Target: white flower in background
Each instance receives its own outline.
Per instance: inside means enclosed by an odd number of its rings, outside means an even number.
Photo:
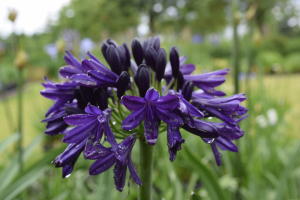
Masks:
[[[264,115],[260,115],[256,117],[256,121],[259,125],[261,128],[266,128],[268,124],[267,125],[267,120]]]
[[[278,117],[277,112],[275,108],[272,108],[268,110],[267,113],[268,120],[269,124],[270,125],[272,126],[276,124],[278,120]]]

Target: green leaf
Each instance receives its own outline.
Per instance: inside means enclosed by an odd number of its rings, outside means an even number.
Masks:
[[[10,184],[11,180],[5,186],[5,190],[3,190],[1,196],[0,194],[0,199],[3,200],[8,200],[13,199],[44,174],[45,170],[50,166],[50,162],[65,149],[65,145],[61,147],[57,148],[47,152],[43,157],[34,164],[28,167],[28,170],[18,174],[18,167],[16,172],[14,171],[15,178],[18,175],[19,175],[17,179],[13,182]],[[37,143],[34,145],[38,145],[37,140],[35,140],[31,143]],[[30,150],[33,148],[27,148],[25,152]],[[18,166],[18,163],[16,161],[16,165]],[[5,175],[4,178],[6,178]],[[1,181],[0,184],[2,184]]]
[[[1,196],[0,199],[4,200],[8,200],[13,199],[25,189],[33,183],[41,176],[43,175],[47,167],[45,166],[37,168],[33,169],[35,170],[30,170],[30,171],[26,173],[20,178],[8,187],[5,191]]]
[[[300,152],[300,142],[299,142],[295,151],[289,159],[288,163],[286,163],[286,166],[284,170],[282,170],[278,184],[276,189],[277,193],[275,200],[279,200],[284,199],[283,196],[283,195],[286,190],[287,181],[290,173],[291,173],[293,168],[296,161],[298,161],[298,156]]]
[[[65,191],[67,192],[64,192],[53,199],[54,200],[65,200],[69,193],[70,192]]]
[[[0,175],[0,192],[7,186],[8,186],[17,175],[19,171],[19,169],[18,154],[16,154],[11,160],[9,164],[3,169]],[[31,142],[28,146],[24,151],[23,158],[23,162],[25,162],[36,147],[41,143],[43,139],[43,135],[39,136]]]
[[[188,148],[186,147],[184,152],[188,161],[187,164],[188,162],[191,166],[197,173],[203,185],[212,199],[217,200],[222,200],[227,199],[224,194],[219,184],[218,183],[217,179],[211,171],[202,163],[200,158],[196,155]]]
[[[7,149],[7,147],[13,143],[18,140],[19,136],[17,133],[14,133],[14,134],[4,140],[0,143],[0,153],[6,149]]]

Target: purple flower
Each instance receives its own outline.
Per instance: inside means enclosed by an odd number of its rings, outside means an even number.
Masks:
[[[220,136],[214,140],[215,139],[209,139],[203,138],[203,141],[210,144],[216,161],[219,167],[221,164],[221,160],[220,155],[222,154],[218,151],[217,146],[223,151],[227,150],[233,152],[238,152],[238,150],[236,146],[231,140],[236,140],[242,137],[244,134],[243,130],[238,126],[234,127],[229,126],[225,123],[218,123],[210,122],[210,124],[214,126],[219,132]],[[238,119],[235,119],[236,123],[238,123],[249,116],[246,115]]]
[[[75,56],[74,56],[68,51],[66,51],[67,55],[64,55],[64,58],[66,62],[68,65],[60,68],[60,75],[65,78],[68,79],[74,75],[79,74],[86,74],[88,71],[93,70],[99,70],[98,65],[91,65],[88,59],[83,59],[81,62],[81,63],[77,60]],[[86,53],[92,58],[90,59],[104,66],[94,55],[89,52]]]
[[[67,176],[70,175],[77,160],[82,151],[84,150],[86,142],[86,139],[76,143],[69,144],[65,151],[61,154],[55,158],[55,160],[50,163],[55,163],[55,167],[63,167],[63,175],[62,173],[63,178],[69,177]]]
[[[191,64],[186,64],[184,65],[185,61],[186,63],[187,56],[183,56],[179,58],[179,65],[180,65],[179,69],[182,73],[184,75],[188,75],[192,73],[195,69],[195,65]],[[172,69],[171,64],[169,61],[166,66],[165,73],[164,72],[164,77],[168,83],[172,78]]]
[[[178,127],[182,125],[183,123],[182,119],[171,111],[178,107],[179,99],[176,95],[169,95],[163,96],[159,98],[158,92],[152,87],[147,92],[144,98],[132,96],[123,96],[122,100],[126,108],[134,112],[125,118],[122,123],[122,128],[125,130],[131,130],[135,128],[145,119],[144,126],[144,131],[145,137],[147,141],[150,145],[154,145],[157,141],[159,124],[159,119],[163,120],[167,124]]]
[[[79,84],[72,82],[73,83],[68,82],[62,83],[54,83],[49,80],[45,77],[43,78],[48,82],[46,83],[42,83],[42,85],[46,88],[40,92],[43,97],[53,100],[56,103],[50,108],[46,114],[46,117],[51,113],[57,110],[61,107],[66,103],[73,100],[75,98],[74,93],[74,91],[75,87]]]
[[[42,122],[47,122],[46,129],[45,133],[48,135],[53,136],[60,133],[65,130],[68,126],[69,125],[64,122],[63,117],[64,117],[71,114],[75,114],[84,113],[84,111],[76,107],[76,103],[68,104],[69,103],[66,104],[50,114],[48,117],[41,121]]]
[[[185,141],[181,136],[181,134],[179,130],[179,127],[172,126],[168,125],[167,130],[167,138],[168,144],[167,142],[168,147],[168,149],[170,156],[170,160],[172,163],[175,159],[177,155],[177,151],[180,150],[181,150],[181,143],[182,145]]]
[[[225,77],[223,76],[227,74],[229,69],[224,69],[222,70],[214,71],[209,73],[197,75],[184,75],[184,80],[187,81],[193,81],[193,84],[204,91],[206,93],[217,96],[225,96],[226,94],[224,92],[215,90],[214,88],[220,85],[226,81]]]
[[[63,138],[63,142],[70,143],[77,143],[81,141],[86,139],[89,135],[89,133],[93,143],[94,142],[100,141],[104,133],[108,141],[111,145],[113,150],[116,150],[117,144],[115,138],[111,129],[109,125],[109,120],[111,116],[111,110],[112,109],[108,108],[102,111],[98,108],[89,104],[85,109],[86,114],[79,114],[71,115],[64,117],[64,120],[67,124],[77,126],[66,134],[67,135]]]
[[[246,99],[245,94],[237,94],[232,96],[223,98],[205,99],[196,99],[192,100],[192,104],[199,108],[199,109],[203,110],[227,123],[228,124],[235,127],[236,123],[232,116],[240,116],[246,113],[247,111],[248,110],[241,106],[240,107],[240,103]]]
[[[125,184],[127,165],[129,169],[130,175],[133,179],[138,185],[142,185],[142,182],[137,173],[133,165],[131,157],[131,152],[136,140],[135,133],[129,136],[118,145],[116,151],[112,151],[112,148],[107,148],[103,146],[99,143],[93,147],[95,149],[90,154],[85,157],[92,159],[98,159],[90,166],[89,173],[92,175],[96,175],[106,171],[114,165],[115,165],[113,170],[114,172],[115,185],[117,190],[122,191]]]

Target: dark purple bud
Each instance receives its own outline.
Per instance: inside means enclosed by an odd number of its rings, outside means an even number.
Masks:
[[[138,65],[142,64],[144,54],[143,56],[143,50],[141,45],[138,39],[136,38],[135,38],[132,43],[131,47],[132,49],[132,53],[137,65],[140,66]]]
[[[150,46],[149,46],[146,51],[145,59],[147,66],[152,68],[155,71],[156,60],[157,54],[154,48]]]
[[[109,46],[110,45],[105,42],[104,41],[101,47],[101,50],[103,55],[106,60],[107,60],[106,53],[107,50]]]
[[[177,89],[178,87],[177,91],[180,91],[178,90],[182,89],[184,82],[184,78],[182,72],[179,70],[177,78]]]
[[[143,44],[143,49],[144,55],[148,47],[152,45],[153,38],[151,37],[149,37],[147,41],[146,39]]]
[[[140,96],[143,97],[144,97],[146,93],[149,88],[149,79],[150,79],[148,70],[146,65],[142,64],[143,65],[140,65],[137,72],[135,76],[135,81],[139,89]]]
[[[186,81],[183,85],[182,90],[182,94],[184,98],[188,101],[192,100],[191,99],[192,94],[193,90],[193,82],[191,81]]]
[[[165,50],[162,48],[161,50],[160,48],[157,54],[156,63],[155,71],[156,73],[156,78],[160,83],[161,81],[164,76],[164,74],[166,66],[166,56],[167,58]]]
[[[80,109],[84,110],[87,104],[83,99],[81,95],[80,89],[75,89],[74,92],[75,99],[77,99],[77,105]]]
[[[116,47],[116,49],[117,51],[122,65],[124,65],[124,64],[126,60],[125,49],[123,46],[120,46]]]
[[[160,48],[160,40],[158,36],[156,36],[152,42],[152,45],[151,45],[156,51],[157,52]]]
[[[120,75],[122,70],[121,67],[121,62],[120,58],[116,49],[113,45],[110,45],[107,50],[106,52],[107,60],[107,61],[110,66],[112,71],[118,75]]]
[[[93,89],[93,88],[86,87],[84,86],[80,86],[80,92],[81,96],[85,103],[85,108],[87,104],[90,103],[92,103],[90,104],[96,106],[96,102],[94,98]]]
[[[104,89],[102,88],[96,88],[94,91],[94,96],[97,103],[101,110],[103,110],[107,108],[108,108],[108,98],[106,93]]]
[[[112,46],[117,47],[118,46],[117,42],[116,42],[113,40],[109,38],[108,38],[106,42],[110,45],[114,45]]]
[[[85,114],[85,112],[81,109],[77,107],[70,106],[66,106],[65,108],[65,112],[69,115],[78,114]]]
[[[124,94],[127,88],[130,81],[130,77],[128,73],[125,71],[123,71],[120,75],[116,82],[117,82],[117,97],[120,99]]]
[[[170,54],[170,61],[172,69],[172,76],[175,78],[177,78],[179,70],[180,65],[179,56],[177,49],[174,45],[171,49]]]
[[[123,42],[122,46],[124,47],[125,51],[125,58],[124,69],[122,70],[127,71],[128,71],[128,70],[131,65],[131,55],[129,50],[125,42],[124,44]]]

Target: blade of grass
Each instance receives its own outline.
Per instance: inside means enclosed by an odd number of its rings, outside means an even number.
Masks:
[[[300,142],[296,145],[296,149],[292,155],[292,157],[291,155],[287,164],[286,162],[285,168],[281,173],[279,181],[277,187],[276,191],[277,191],[276,197],[275,200],[279,200],[284,199],[283,196],[286,190],[287,181],[290,173],[291,173],[295,163],[298,159],[297,159],[300,152]]]
[[[185,148],[184,152],[185,156],[185,157],[188,161],[188,162],[191,166],[197,172],[202,184],[204,184],[203,185],[212,199],[217,200],[222,200],[227,199],[224,194],[217,181],[217,179],[211,171],[202,163],[200,158],[192,152],[189,148]]]

